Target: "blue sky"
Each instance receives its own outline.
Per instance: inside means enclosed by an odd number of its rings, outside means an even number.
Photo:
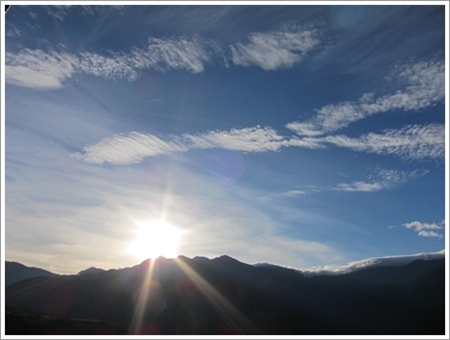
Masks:
[[[296,6],[24,6],[14,5],[5,16],[5,258],[61,273],[73,273],[88,267],[116,268],[134,265],[143,260],[130,251],[136,239],[136,228],[140,222],[162,218],[181,232],[176,254],[212,257],[227,254],[247,263],[266,262],[297,268],[337,266],[367,258],[438,252],[445,248],[445,6],[305,6],[300,3]]]

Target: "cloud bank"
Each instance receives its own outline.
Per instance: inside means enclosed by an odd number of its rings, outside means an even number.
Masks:
[[[417,260],[432,260],[445,258],[445,250],[433,253],[421,253],[409,255],[391,256],[376,258],[371,258],[359,261],[351,262],[349,264],[342,266],[328,266],[306,270],[300,270],[307,275],[337,275],[344,274],[368,268],[391,266],[403,266]]]

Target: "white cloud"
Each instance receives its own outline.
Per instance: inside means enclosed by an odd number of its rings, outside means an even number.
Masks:
[[[407,160],[416,160],[429,158],[436,159],[444,157],[445,153],[445,129],[443,125],[437,124],[430,124],[426,125],[408,125],[400,129],[390,129],[384,130],[384,134],[369,133],[357,138],[351,138],[343,135],[329,136],[317,138],[316,143],[332,144],[339,147],[344,147],[356,151],[361,151],[378,154],[391,154],[399,156]]]
[[[445,250],[433,253],[423,253],[408,255],[390,256],[375,258],[371,258],[359,261],[351,262],[349,264],[342,266],[327,266],[301,271],[305,274],[310,275],[334,275],[345,274],[367,268],[390,266],[404,266],[416,260],[432,260],[445,258]]]
[[[331,190],[339,191],[360,192],[367,192],[378,191],[386,188],[389,187],[386,183],[380,182],[369,183],[369,182],[356,181],[349,184],[347,183],[341,183],[336,186]]]
[[[277,134],[276,131],[271,128],[262,128],[259,126],[241,129],[232,129],[229,131],[213,131],[195,135],[184,135],[183,137],[191,143],[191,148],[196,149],[222,148],[232,150],[247,152],[255,152],[276,151],[286,144],[283,137]]]
[[[155,136],[148,134],[144,134],[136,132],[132,132],[127,135],[116,135],[112,137],[103,139],[99,143],[84,147],[84,154],[78,153],[71,154],[73,157],[84,160],[89,163],[101,164],[105,163],[118,164],[131,164],[140,163],[146,157],[155,156],[161,154],[166,154],[176,152],[183,152],[188,150],[188,148],[176,142],[172,141],[167,142]]]
[[[185,134],[180,137],[173,136],[167,141],[153,135],[133,132],[127,135],[118,135],[108,138],[102,140],[96,144],[84,147],[84,153],[75,152],[72,156],[90,163],[101,164],[105,163],[120,164],[132,164],[141,162],[144,158],[164,154],[168,154],[178,152],[183,152],[195,149],[205,149],[220,148],[244,152],[254,152],[277,151],[286,142],[272,128],[255,127],[240,129],[232,129],[229,131],[212,131],[200,134],[194,135]]]
[[[85,52],[80,54],[79,61],[75,66],[81,71],[85,73],[106,78],[134,80],[138,77],[137,71],[131,66],[126,57],[126,56],[118,54],[112,54],[111,57],[107,57],[92,53]]]
[[[332,132],[346,127],[351,123],[362,119],[368,116],[385,112],[398,110],[407,111],[413,111],[434,105],[444,99],[445,89],[444,83],[445,79],[445,67],[444,62],[440,62],[428,61],[415,64],[408,64],[398,68],[395,75],[398,80],[409,85],[403,90],[398,90],[397,92],[380,96],[376,98],[374,93],[365,93],[357,102],[345,102],[327,105],[317,110],[316,116],[309,120],[304,122],[292,122],[286,125],[287,128],[302,136],[318,136]]]
[[[433,223],[424,223],[417,221],[415,221],[408,223],[403,224],[404,228],[411,229],[417,232],[419,236],[426,237],[437,237],[442,238],[443,235],[436,232],[435,230],[440,230],[444,229],[445,222],[443,219],[439,224]]]
[[[294,26],[293,28],[265,33],[253,33],[248,36],[249,42],[245,44],[239,43],[234,46],[230,46],[232,55],[231,58],[236,65],[249,66],[255,65],[267,70],[275,70],[279,68],[288,68],[301,61],[304,55],[320,43],[318,31],[314,29],[302,29]]]
[[[73,75],[76,71],[75,65],[78,63],[78,59],[67,53],[63,53],[51,52],[47,53],[41,50],[37,50],[23,49],[19,54],[6,53],[5,78],[7,82],[21,86],[35,88],[44,88],[53,89],[62,87],[62,82]]]
[[[418,235],[424,237],[437,237],[441,238],[442,236],[442,234],[439,234],[433,231],[431,231],[423,230],[419,232]]]
[[[163,39],[149,38],[147,49],[134,49],[128,56],[129,62],[135,69],[144,69],[153,68],[162,71],[173,69],[185,70],[194,73],[199,73],[204,71],[205,64],[211,62],[215,54],[221,52],[220,47],[215,43],[204,39],[197,35],[190,39],[186,38],[172,39]]]
[[[307,192],[303,190],[289,190],[291,191],[287,191],[280,194],[283,196],[294,197],[296,196],[303,195],[307,194]]]
[[[259,126],[227,131],[212,131],[196,134],[185,134],[181,136],[172,136],[167,140],[148,134],[133,132],[128,135],[117,135],[103,140],[96,144],[84,147],[84,154],[76,152],[73,156],[91,163],[102,164],[106,162],[114,164],[128,164],[139,163],[146,157],[198,149],[224,148],[223,149],[255,153],[259,152],[278,151],[283,147],[293,146],[311,148],[325,148],[329,144],[354,150],[380,154],[393,154],[406,159],[422,159],[429,158],[436,159],[444,156],[445,146],[444,139],[445,135],[444,126],[436,124],[431,124],[424,126],[407,126],[399,130],[386,130],[384,135],[370,133],[357,138],[351,138],[343,135],[314,138],[290,139],[280,135],[273,129],[269,127],[263,128]],[[391,178],[381,178],[381,182],[358,182],[338,185],[334,190],[353,191],[372,191],[384,189],[401,180],[399,177],[394,180],[393,176],[400,176],[398,172],[390,174]]]
[[[170,70],[184,70],[195,74],[203,72],[206,65],[216,60],[222,61],[225,57],[225,50],[216,42],[196,35],[192,37],[166,38],[149,38],[147,47],[140,48],[136,47],[127,53],[109,52],[105,55],[86,51],[75,54],[64,52],[25,49],[17,53],[7,53],[6,64],[6,82],[21,86],[34,88],[53,89],[62,87],[63,82],[77,73],[84,73],[106,78],[118,79],[135,80],[141,71],[147,69],[155,69],[162,72]],[[241,65],[255,64],[267,70],[282,67],[290,67],[299,62],[304,54],[318,44],[317,34],[315,30],[304,31],[298,30],[272,32],[268,34],[254,33],[250,36],[251,43],[247,45],[238,44],[236,48],[231,46],[234,63]],[[70,6],[48,6],[48,13],[62,21],[68,13]],[[100,7],[83,6],[83,13],[90,15]],[[9,29],[9,35],[17,33]]]
[[[138,77],[141,70],[148,69],[155,69],[163,72],[172,69],[184,70],[194,73],[199,73],[203,71],[206,63],[211,62],[214,56],[221,52],[220,47],[214,43],[196,36],[191,39],[184,38],[176,39],[158,39],[150,38],[148,48],[135,48],[129,53],[119,53],[111,52],[107,55],[88,52],[82,52],[78,54],[73,54],[62,52],[24,49],[18,53],[6,53],[6,81],[13,84],[26,87],[49,89],[60,88],[65,80],[72,77],[76,73],[90,74],[104,78],[134,80]]]

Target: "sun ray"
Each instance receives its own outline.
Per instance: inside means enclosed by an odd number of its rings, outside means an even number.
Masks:
[[[155,265],[155,261],[149,259],[148,263],[148,267],[145,273],[145,276],[143,281],[141,287],[138,292],[136,304],[131,323],[129,329],[129,334],[137,335],[142,333],[143,318],[146,310],[147,303],[149,299],[152,292],[151,286],[154,270]]]
[[[174,260],[182,271],[189,277],[200,291],[212,304],[217,311],[236,328],[242,330],[246,334],[261,334],[261,331],[240,311],[219,292],[193,269],[179,258],[175,258]]]

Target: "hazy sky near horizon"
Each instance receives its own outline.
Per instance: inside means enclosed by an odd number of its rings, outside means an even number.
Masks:
[[[265,262],[298,268],[343,264],[368,258],[442,251],[445,244],[445,9],[441,6],[297,6],[153,6],[12,6],[5,17],[5,168],[5,259],[61,273],[74,273],[89,267],[114,268],[134,265],[144,260],[129,251],[139,223],[164,217],[166,222],[182,231],[177,249],[177,255],[214,257],[226,254],[247,263]]]

